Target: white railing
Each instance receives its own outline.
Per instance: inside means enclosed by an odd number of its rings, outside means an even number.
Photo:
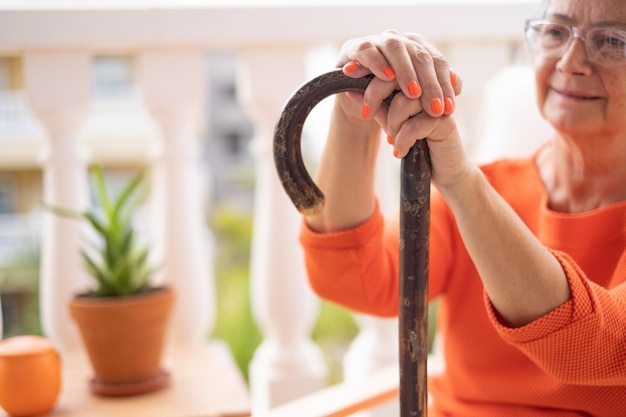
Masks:
[[[307,286],[297,235],[301,219],[280,188],[273,166],[271,144],[275,120],[292,91],[316,72],[333,67],[333,63],[310,65],[310,52],[323,47],[335,48],[348,38],[391,29],[423,32],[445,52],[464,81],[464,91],[457,103],[457,118],[467,137],[472,137],[484,83],[500,69],[520,57],[522,21],[534,11],[536,0],[468,0],[462,1],[414,0],[407,4],[348,6],[303,3],[278,7],[223,6],[196,2],[191,5],[137,2],[34,2],[16,0],[0,6],[0,54],[21,57],[26,92],[32,113],[45,129],[47,138],[41,166],[44,174],[44,200],[78,210],[87,203],[87,166],[90,160],[88,147],[80,140],[80,133],[90,115],[90,57],[109,51],[133,56],[142,101],[159,134],[145,163],[153,168],[153,232],[166,267],[160,278],[176,287],[179,294],[174,329],[177,343],[199,343],[211,329],[215,315],[211,256],[202,210],[201,189],[196,170],[200,155],[197,134],[205,104],[206,52],[233,49],[239,57],[237,87],[240,99],[255,123],[256,134],[252,148],[256,163],[255,226],[251,267],[253,314],[265,337],[251,364],[250,383],[253,411],[259,412],[325,385],[325,369],[319,348],[308,337],[316,315],[317,301]],[[77,339],[69,323],[64,303],[85,282],[76,248],[81,243],[81,229],[76,223],[44,214],[42,235],[41,313],[45,331],[64,350],[77,348]],[[395,360],[393,322],[363,318],[360,322],[365,328],[346,359],[346,376],[359,379],[358,368],[350,364],[366,360],[366,372]],[[393,189],[394,177],[383,178],[381,189]],[[395,196],[383,196],[383,205],[395,204]]]

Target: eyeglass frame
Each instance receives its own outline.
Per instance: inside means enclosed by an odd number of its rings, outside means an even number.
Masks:
[[[614,27],[594,27],[588,30],[583,38],[582,31],[579,27],[546,19],[530,19],[525,22],[524,29],[524,37],[527,44],[534,53],[538,53],[544,56],[558,58],[562,57],[573,42],[577,39],[583,40],[584,48],[590,62],[605,67],[617,67],[626,65],[626,29],[622,29]],[[589,34],[598,30],[613,30],[624,34],[623,38],[625,41],[623,58],[622,62],[610,64],[609,65],[598,62],[597,53],[595,55],[591,49]],[[553,25],[567,29],[568,33],[568,40],[561,46],[556,48],[552,51],[545,51],[537,52],[539,48],[533,45],[530,34],[533,27],[538,24],[544,24]]]

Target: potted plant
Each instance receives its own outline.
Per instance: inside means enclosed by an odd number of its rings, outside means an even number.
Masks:
[[[168,319],[172,308],[174,295],[170,287],[150,285],[150,279],[154,270],[149,264],[149,248],[139,243],[136,231],[132,222],[139,199],[136,194],[144,178],[144,171],[137,174],[123,189],[116,198],[112,198],[107,188],[101,166],[97,165],[93,168],[92,181],[101,207],[79,212],[44,204],[44,208],[60,215],[87,221],[98,239],[90,245],[91,251],[80,249],[85,265],[93,279],[94,286],[83,293],[77,294],[69,301],[70,315],[77,324],[95,374],[90,383],[91,392],[102,395],[117,396],[135,395],[160,389],[169,384],[169,374],[161,368],[161,359],[166,336]]]

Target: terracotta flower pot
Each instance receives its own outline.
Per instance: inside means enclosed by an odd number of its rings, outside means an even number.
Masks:
[[[17,336],[3,340],[0,344],[0,404],[10,416],[31,416],[43,414],[51,410],[55,405],[61,390],[61,367],[59,355],[50,341],[40,336]]]
[[[80,333],[94,370],[95,376],[90,383],[91,392],[101,395],[123,396],[140,394],[160,389],[169,384],[169,374],[161,368],[161,359],[166,337],[168,319],[174,302],[174,294],[170,288],[160,287],[143,294],[126,297],[100,297],[78,296],[71,299],[69,306],[71,315],[79,327]]]

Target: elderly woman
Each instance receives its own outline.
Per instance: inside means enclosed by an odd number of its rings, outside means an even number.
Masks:
[[[438,328],[445,340],[446,371],[430,380],[429,387],[433,400],[430,416],[626,416],[626,2],[620,0],[553,0],[545,2],[540,18],[526,22],[525,36],[534,55],[537,101],[541,114],[555,129],[554,137],[529,159],[500,161],[478,168],[464,151],[454,119],[455,99],[463,84],[441,53],[419,35],[390,32],[345,42],[338,61],[348,76],[360,77],[371,72],[376,76],[364,93],[345,93],[336,97],[327,144],[317,174],[317,182],[326,194],[326,208],[320,216],[308,218],[301,234],[311,285],[319,295],[357,311],[384,316],[397,315],[398,271],[398,218],[382,218],[373,189],[373,171],[382,128],[397,157],[403,157],[418,138],[426,138],[431,154],[434,191],[431,206],[429,298],[441,297]],[[388,107],[381,102],[395,89],[401,90]]]

